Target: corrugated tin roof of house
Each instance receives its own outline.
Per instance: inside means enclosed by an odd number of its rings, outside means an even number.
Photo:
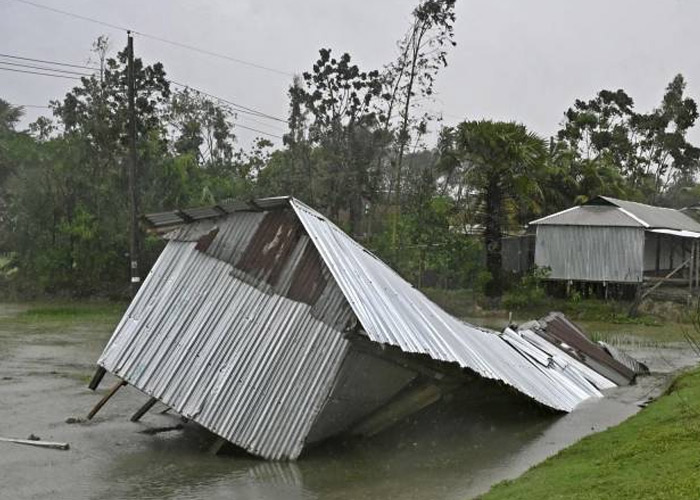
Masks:
[[[650,228],[664,228],[700,232],[700,224],[690,217],[682,212],[676,209],[653,206],[641,203],[601,196],[597,198],[604,200],[629,212],[646,222]],[[597,199],[593,199],[590,204],[595,204]]]
[[[642,223],[619,210],[619,207],[609,206],[594,206],[585,205],[574,207],[531,222],[530,225],[559,225],[572,226],[637,227],[645,227]]]
[[[659,228],[686,231],[700,232],[700,223],[678,210],[654,206],[602,196],[598,196],[586,204],[570,208],[530,222],[530,225],[569,225],[592,226],[627,227],[642,227],[646,229],[654,229]]]

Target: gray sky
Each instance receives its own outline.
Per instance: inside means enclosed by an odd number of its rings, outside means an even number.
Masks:
[[[578,98],[590,98],[601,88],[624,88],[635,100],[638,110],[647,110],[660,102],[666,84],[680,71],[687,77],[689,94],[700,102],[700,58],[696,55],[700,42],[700,1],[684,0],[457,0],[456,46],[449,55],[450,66],[439,74],[436,101],[428,105],[433,111],[443,111],[446,123],[483,118],[520,121],[545,137],[556,132],[564,111]],[[414,2],[391,0],[296,0],[249,0],[200,2],[179,0],[35,0],[40,3],[292,73],[310,69],[320,47],[329,47],[339,53],[347,50],[364,69],[379,68],[396,57],[396,42],[407,29]],[[162,61],[171,78],[280,117],[286,117],[287,105],[286,92],[292,77],[256,69],[139,37],[135,39],[135,52],[147,62]],[[125,43],[125,33],[6,0],[0,0],[0,53],[84,64],[89,59],[91,43],[101,34],[109,34],[115,51]],[[59,98],[75,83],[65,80],[4,72],[0,72],[0,97],[17,104],[46,104],[49,99]],[[241,119],[242,124],[280,134],[279,124]],[[247,144],[254,134],[240,129],[241,144]],[[43,110],[27,109],[31,119]]]

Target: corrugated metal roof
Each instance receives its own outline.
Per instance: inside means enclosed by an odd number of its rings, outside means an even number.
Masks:
[[[568,225],[591,226],[642,227],[648,229],[660,228],[684,231],[700,232],[700,223],[678,210],[654,206],[607,197],[600,196],[593,199],[584,205],[575,207],[532,221],[529,225]]]
[[[583,226],[603,226],[626,227],[645,227],[641,223],[613,206],[596,206],[582,205],[530,222],[529,225],[560,225]]]
[[[640,203],[601,196],[600,199],[604,200],[629,212],[645,222],[649,228],[662,228],[700,232],[700,224],[690,217],[678,210],[670,208],[658,207]],[[597,203],[596,198],[590,203]]]
[[[265,213],[240,213],[220,222],[220,236],[205,252],[196,249],[197,241],[170,241],[119,324],[98,363],[133,386],[158,399],[179,413],[254,454],[271,459],[296,458],[302,450],[307,434],[331,389],[349,345],[340,331],[352,316],[346,300],[331,279],[327,279],[314,304],[290,298],[288,294],[297,278],[294,271],[312,248],[307,236],[301,236],[292,251],[285,254],[283,268],[272,285],[267,280],[270,276],[267,258],[275,252],[273,246],[259,253],[259,260],[249,259],[247,271],[237,268],[249,243],[260,232]],[[211,224],[198,223],[186,227],[180,232],[185,240],[207,231]],[[250,272],[259,263],[260,273]]]
[[[619,385],[625,385],[634,380],[635,372],[615,359],[599,345],[590,341],[577,325],[572,322],[564,315],[558,312],[551,312],[537,322],[539,326],[532,329],[551,343],[560,347],[574,356],[578,356],[582,361],[590,366],[594,366],[598,372]]]
[[[700,238],[700,233],[692,231],[684,230],[662,229],[652,229],[650,232],[661,234],[665,234],[678,237],[689,238],[695,239]]]
[[[178,212],[198,221],[184,224],[167,235],[170,240],[116,329],[98,363],[132,385],[249,452],[271,459],[296,459],[320,412],[324,408],[350,345],[344,334],[359,321],[360,331],[372,341],[396,346],[406,353],[425,354],[438,361],[452,363],[508,385],[551,408],[568,412],[586,398],[598,395],[599,386],[579,374],[569,377],[567,366],[548,361],[552,356],[529,340],[523,342],[475,327],[450,316],[322,215],[293,198],[276,198],[225,206],[226,216],[217,209]],[[159,214],[170,226],[172,218]]]
[[[326,218],[297,200],[291,199],[292,205],[370,339],[376,342],[398,346],[405,352],[426,354],[436,360],[456,363],[485,377],[502,381],[547,406],[569,412],[586,397],[547,370],[540,370],[494,333],[472,326],[453,317],[441,309],[379,259],[357,243]]]

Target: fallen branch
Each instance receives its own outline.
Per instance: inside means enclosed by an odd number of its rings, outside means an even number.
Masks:
[[[4,438],[0,437],[0,442],[8,442],[13,443],[33,446],[54,449],[64,450],[68,450],[70,447],[68,443],[50,442],[40,441],[36,440],[32,440],[9,438]]]

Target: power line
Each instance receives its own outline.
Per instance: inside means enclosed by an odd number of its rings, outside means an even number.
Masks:
[[[89,17],[58,9],[41,4],[37,3],[27,0],[11,0],[13,1],[24,4],[33,6],[37,8],[79,19],[97,24],[117,30],[128,31],[128,29],[117,25]]]
[[[278,74],[280,75],[293,77],[295,75],[290,72],[236,58],[230,56],[194,46],[148,34],[140,32],[134,32],[142,37],[168,44],[195,52],[226,60],[258,69]],[[17,2],[21,0],[13,0]]]
[[[234,110],[242,114],[246,114],[260,118],[271,120],[286,124],[286,120],[238,103],[231,100],[220,97],[188,84],[181,83],[168,79],[167,81],[173,85],[183,88],[190,89],[200,94],[230,105],[235,108]],[[15,60],[35,62],[46,64],[76,68],[98,70],[97,66],[80,65],[62,62],[46,59],[42,59],[11,54],[0,53],[0,58],[10,58]],[[0,60],[0,64],[9,65],[62,73],[74,74],[82,76],[92,76],[89,74],[69,71],[57,68],[48,68],[23,64]]]
[[[0,57],[33,62],[42,63],[61,66],[77,68],[84,69],[100,69],[95,66],[73,64],[47,60],[14,55],[0,53]]]
[[[188,50],[237,63],[243,65],[270,72],[286,76],[294,76],[293,73],[237,58],[191,45],[135,30],[71,12],[51,7],[28,0],[10,0],[12,1],[66,16],[97,24],[121,31],[131,32],[142,37]]]
[[[267,132],[254,128],[242,125],[237,123],[233,126],[262,134],[279,139],[283,139],[283,137],[278,135]]]
[[[16,63],[5,61],[0,60],[0,64],[18,67],[50,71],[63,74],[67,74],[83,76],[91,76],[91,74],[79,72],[57,68],[53,68],[49,67],[32,65],[28,64],[20,63]]]
[[[37,75],[68,79],[75,80],[80,80],[80,77],[72,76],[56,74],[45,73],[33,71],[8,68],[0,67],[0,70],[21,73]]]
[[[187,84],[180,83],[169,79],[170,83],[181,88],[190,89],[198,93],[225,103],[237,108],[236,110],[244,114],[251,114],[261,118],[265,118],[279,122],[286,123],[286,120],[254,109],[220,97]]]

